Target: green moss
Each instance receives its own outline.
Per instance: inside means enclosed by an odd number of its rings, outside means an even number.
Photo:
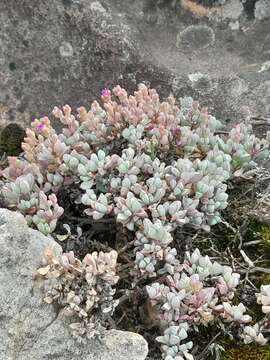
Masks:
[[[260,242],[254,246],[255,251],[260,255],[261,255],[267,259],[269,259],[270,257],[270,227],[267,225],[261,223],[254,219],[250,221],[248,228],[247,235],[246,233],[247,242],[259,240]]]
[[[240,347],[227,350],[223,353],[222,360],[270,360],[270,346],[257,346],[245,345],[241,345]]]
[[[268,268],[270,267],[270,226],[267,225],[260,222],[255,219],[252,219],[249,224],[246,236],[245,242],[250,242],[255,241],[255,244],[246,248],[245,250],[250,258],[255,259],[260,257],[260,262],[259,266],[263,267]],[[270,275],[262,272],[257,272],[259,273],[253,275],[253,283],[259,288],[263,284],[270,284]],[[254,312],[257,312],[256,308]]]
[[[25,136],[25,133],[22,127],[15,123],[12,123],[8,125],[1,131],[0,138],[0,155],[1,157],[4,153],[8,156],[17,156],[22,152],[21,145]]]
[[[248,241],[257,240],[262,230],[263,226],[260,222],[255,219],[251,219],[248,225],[247,235],[248,239]]]
[[[262,226],[261,229],[260,234],[261,246],[264,251],[269,253],[270,255],[270,227],[268,226]]]

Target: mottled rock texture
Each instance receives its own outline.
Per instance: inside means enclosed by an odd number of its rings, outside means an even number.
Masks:
[[[36,270],[39,266],[44,250],[49,247],[56,255],[61,253],[61,247],[53,240],[46,237],[37,231],[28,228],[22,215],[5,209],[0,209],[0,246],[1,250],[0,267],[0,360],[41,360],[45,359],[72,360],[109,360],[113,359],[122,360],[145,360],[148,350],[146,341],[139,335],[131,333],[113,330],[106,332],[102,342],[96,339],[89,341],[85,344],[80,344],[70,336],[67,325],[59,312],[51,305],[45,304],[42,299],[42,295],[34,279]]]
[[[54,104],[63,105],[67,103],[76,108],[79,104],[86,105],[100,94],[100,89],[118,84],[125,86],[129,90],[133,90],[138,82],[145,81],[158,89],[163,96],[173,92],[176,97],[191,95],[209,107],[216,115],[224,120],[234,121],[243,119],[243,106],[249,106],[253,114],[267,114],[270,110],[270,70],[259,72],[263,63],[269,60],[270,52],[270,22],[255,20],[247,16],[239,0],[229,0],[225,2],[220,18],[197,17],[181,7],[180,1],[166,0],[49,0],[19,0],[0,0],[0,121],[2,125],[16,120],[22,124],[29,123],[31,119],[50,113]],[[189,75],[198,72],[205,75],[196,81],[191,81]],[[201,40],[201,29],[204,35]]]

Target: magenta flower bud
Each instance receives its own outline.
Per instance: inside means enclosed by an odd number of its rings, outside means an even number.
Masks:
[[[105,89],[102,89],[101,94],[102,97],[109,97],[110,95],[110,90],[106,89],[108,88],[103,88]]]
[[[38,123],[36,126],[36,130],[41,131],[44,129],[45,125],[42,123]]]

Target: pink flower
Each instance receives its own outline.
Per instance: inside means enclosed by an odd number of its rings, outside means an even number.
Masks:
[[[36,130],[38,131],[42,131],[44,129],[45,125],[44,124],[40,122],[40,124],[39,122],[36,126]]]
[[[109,97],[110,96],[110,92],[107,88],[103,88],[105,89],[102,89],[101,94],[102,97]]]

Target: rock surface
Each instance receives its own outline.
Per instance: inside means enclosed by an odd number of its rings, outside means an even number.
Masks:
[[[255,9],[254,14],[256,19],[261,20],[265,19],[270,17],[270,6],[269,1],[265,0],[258,0],[255,5]]]
[[[126,359],[137,360],[142,360],[146,358],[148,350],[147,343],[140,335],[113,330],[107,331],[102,341],[94,340],[88,341],[85,345],[79,344],[70,336],[67,325],[61,317],[55,310],[53,306],[44,303],[40,291],[34,281],[35,270],[39,267],[42,255],[45,249],[49,247],[57,254],[61,254],[61,247],[53,240],[46,237],[37,231],[28,228],[22,215],[0,208],[0,246],[1,250],[0,267],[0,360],[40,360],[44,359],[73,360],[109,360],[113,359],[122,360]]]
[[[29,123],[33,118],[49,114],[53,106],[68,103],[75,108],[79,105],[88,105],[90,101],[98,97],[101,89],[119,84],[124,86],[129,90],[133,90],[138,82],[145,81],[158,89],[162,96],[166,96],[172,91],[176,97],[190,95],[199,100],[221,119],[231,121],[242,120],[247,105],[253,115],[267,115],[270,110],[270,69],[264,66],[270,55],[270,21],[254,20],[254,2],[250,2],[249,17],[244,10],[240,0],[229,0],[224,3],[219,15],[212,17],[198,17],[181,7],[188,0],[99,0],[37,0],[33,2],[28,0],[0,0],[0,124],[16,121],[22,124]],[[197,73],[203,74],[200,78],[192,75]],[[205,36],[202,42],[200,28]]]

